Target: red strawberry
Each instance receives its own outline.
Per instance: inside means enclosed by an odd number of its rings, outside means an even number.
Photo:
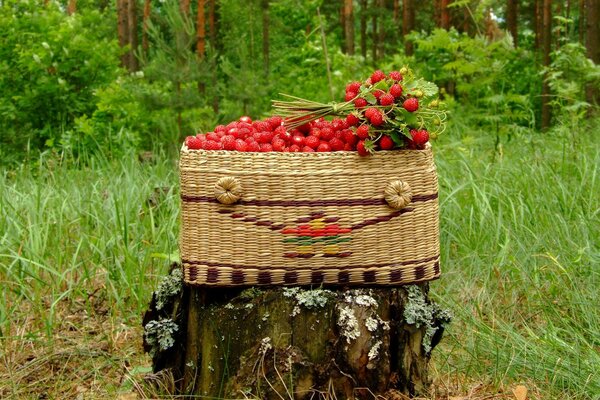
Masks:
[[[401,73],[397,71],[393,71],[389,73],[389,77],[395,81],[402,81],[403,79],[403,77]]]
[[[297,152],[301,151],[301,147],[299,145],[293,144],[289,147],[289,152]]]
[[[207,140],[204,144],[204,149],[207,150],[221,150],[222,148],[222,147],[221,143],[213,140]]]
[[[403,90],[402,86],[398,84],[395,84],[391,86],[389,90],[390,94],[396,98],[398,98],[402,96]]]
[[[369,120],[373,114],[378,112],[377,108],[371,107],[372,108],[368,108],[364,113],[365,117],[367,117]]]
[[[225,131],[228,129],[223,125],[217,125],[214,130],[214,132]]]
[[[261,151],[260,149],[260,145],[255,141],[250,141],[247,145],[247,150],[245,151],[252,152],[257,152]]]
[[[386,93],[382,90],[378,89],[374,91],[373,94],[376,99],[378,99],[383,95]]]
[[[385,73],[384,73],[380,70],[376,70],[371,76],[370,78],[371,84],[374,84],[385,79],[386,77]]]
[[[344,146],[344,142],[340,139],[335,137],[329,141],[329,145],[331,149],[331,151],[339,151],[343,150]]]
[[[327,141],[331,140],[334,136],[334,130],[328,127],[327,128],[323,128],[321,131],[320,139]]]
[[[411,112],[415,112],[419,107],[418,99],[414,97],[413,97],[404,101],[403,106],[407,111]]]
[[[273,151],[273,146],[269,143],[263,143],[259,145],[260,147],[260,152],[269,152]]]
[[[265,131],[269,131],[271,130],[271,126],[267,123],[263,121],[256,121],[252,123],[253,128],[257,131],[260,132]]]
[[[379,103],[383,106],[389,106],[393,104],[395,99],[394,100],[394,96],[392,94],[386,93],[379,98]]]
[[[324,142],[320,142],[319,146],[317,148],[317,152],[329,152],[332,150],[329,144],[329,143],[322,141]]]
[[[342,119],[336,118],[331,123],[331,125],[332,129],[337,131],[343,129],[347,128],[348,126],[345,120],[346,119]]]
[[[394,143],[392,139],[388,136],[384,136],[380,139],[379,144],[379,145],[382,150],[390,150],[394,147]]]
[[[244,152],[248,151],[248,147],[247,143],[243,140],[241,139],[237,139],[235,142],[235,150],[237,151]]]
[[[378,110],[376,110],[376,111],[372,113],[369,119],[372,125],[377,127],[383,124],[384,118],[383,114]]]
[[[367,106],[368,104],[368,102],[363,98],[358,98],[354,100],[355,109],[356,108],[362,108]]]
[[[258,142],[262,144],[270,143],[272,140],[274,136],[273,132],[264,131],[260,133],[260,134]]]
[[[301,135],[295,135],[294,137],[293,135],[292,142],[293,144],[300,147],[300,148],[304,146],[305,142],[305,137]]]
[[[214,132],[208,132],[205,139],[217,142],[221,141],[220,140],[220,138],[218,134]]]
[[[346,86],[346,92],[350,91],[353,92],[358,93],[362,84],[361,82],[352,82]]]
[[[353,126],[357,125],[360,120],[359,119],[357,116],[353,114],[349,114],[346,118],[346,122],[348,125],[349,126]]]
[[[358,154],[361,156],[365,156],[369,155],[369,152],[366,150],[364,141],[362,140],[358,142],[357,147]]]
[[[423,145],[429,141],[429,134],[427,130],[421,129],[423,130],[411,130],[410,133],[412,137],[412,141],[418,146],[422,146]]]
[[[189,150],[190,149],[195,150],[203,148],[202,147],[203,141],[195,136],[189,136],[185,138],[185,143]]]
[[[352,151],[356,150],[354,146],[352,144],[348,143],[346,143],[343,150],[346,151]]]
[[[224,150],[233,150],[235,149],[236,139],[233,135],[225,135],[221,140],[221,144]]]
[[[279,116],[272,116],[265,121],[270,125],[271,129],[275,129],[281,126],[283,119]]]
[[[350,130],[346,130],[342,132],[344,133],[343,137],[346,144],[351,144],[349,145],[353,146],[357,143],[358,139],[358,136],[354,134],[355,133]]]
[[[367,124],[359,126],[356,130],[356,134],[359,139],[363,140],[368,138],[369,136],[369,125],[365,125]]]
[[[280,152],[286,147],[286,143],[283,139],[279,138],[274,138],[272,141],[272,147],[273,151]]]
[[[243,116],[239,118],[239,121],[242,122],[251,124],[252,123],[252,119],[248,116]]]
[[[356,92],[348,91],[345,93],[345,97],[344,100],[347,102],[353,100],[357,95],[357,93]]]
[[[320,142],[319,138],[315,136],[309,136],[305,138],[305,147],[309,147],[313,149],[315,149],[319,146]]]
[[[302,152],[314,152],[316,151],[312,148],[308,146],[304,146],[302,149]]]

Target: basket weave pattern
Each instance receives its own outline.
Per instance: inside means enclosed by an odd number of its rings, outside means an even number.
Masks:
[[[333,284],[348,285],[397,285],[434,279],[440,276],[437,177],[430,147],[424,150],[380,151],[369,157],[362,157],[353,152],[309,153],[243,153],[223,151],[181,151],[180,170],[182,209],[182,225],[180,245],[185,280],[187,284],[214,286]]]

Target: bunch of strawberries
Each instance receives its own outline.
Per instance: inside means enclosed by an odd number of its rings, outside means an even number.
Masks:
[[[280,115],[253,122],[250,117],[245,116],[227,125],[219,125],[211,132],[188,136],[184,142],[189,149],[224,150],[246,152],[310,152],[357,151],[360,155],[365,156],[377,150],[410,149],[422,149],[429,139],[441,133],[445,129],[446,114],[440,107],[436,86],[421,79],[415,79],[408,67],[386,74],[379,69],[363,82],[352,82],[346,86],[344,102],[324,104],[290,96],[294,101],[275,101],[274,105]],[[329,121],[324,116],[338,116]]]

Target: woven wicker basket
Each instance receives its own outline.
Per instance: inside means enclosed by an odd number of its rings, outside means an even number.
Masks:
[[[214,286],[267,285],[397,285],[439,278],[439,234],[437,176],[430,146],[423,150],[379,151],[368,157],[361,157],[354,152],[306,153],[247,153],[223,151],[191,151],[184,147],[181,152],[180,169],[182,207],[182,224],[180,247],[185,279],[187,284]]]

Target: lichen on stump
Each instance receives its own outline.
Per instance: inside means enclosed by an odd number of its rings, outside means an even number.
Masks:
[[[395,288],[288,288],[212,289],[185,287],[179,291],[173,289],[172,277],[168,285],[173,294],[171,300],[165,300],[163,289],[160,300],[161,310],[156,309],[156,295],[144,320],[144,327],[153,321],[170,319],[179,327],[170,333],[174,341],[170,348],[147,346],[152,355],[155,372],[168,370],[175,378],[177,393],[221,398],[296,399],[315,399],[328,393],[341,399],[366,398],[397,392],[408,395],[423,395],[429,386],[428,363],[431,351],[440,340],[444,327],[449,321],[449,315],[428,298],[428,284],[412,285]],[[147,331],[147,339],[157,335],[155,322],[151,333]]]

